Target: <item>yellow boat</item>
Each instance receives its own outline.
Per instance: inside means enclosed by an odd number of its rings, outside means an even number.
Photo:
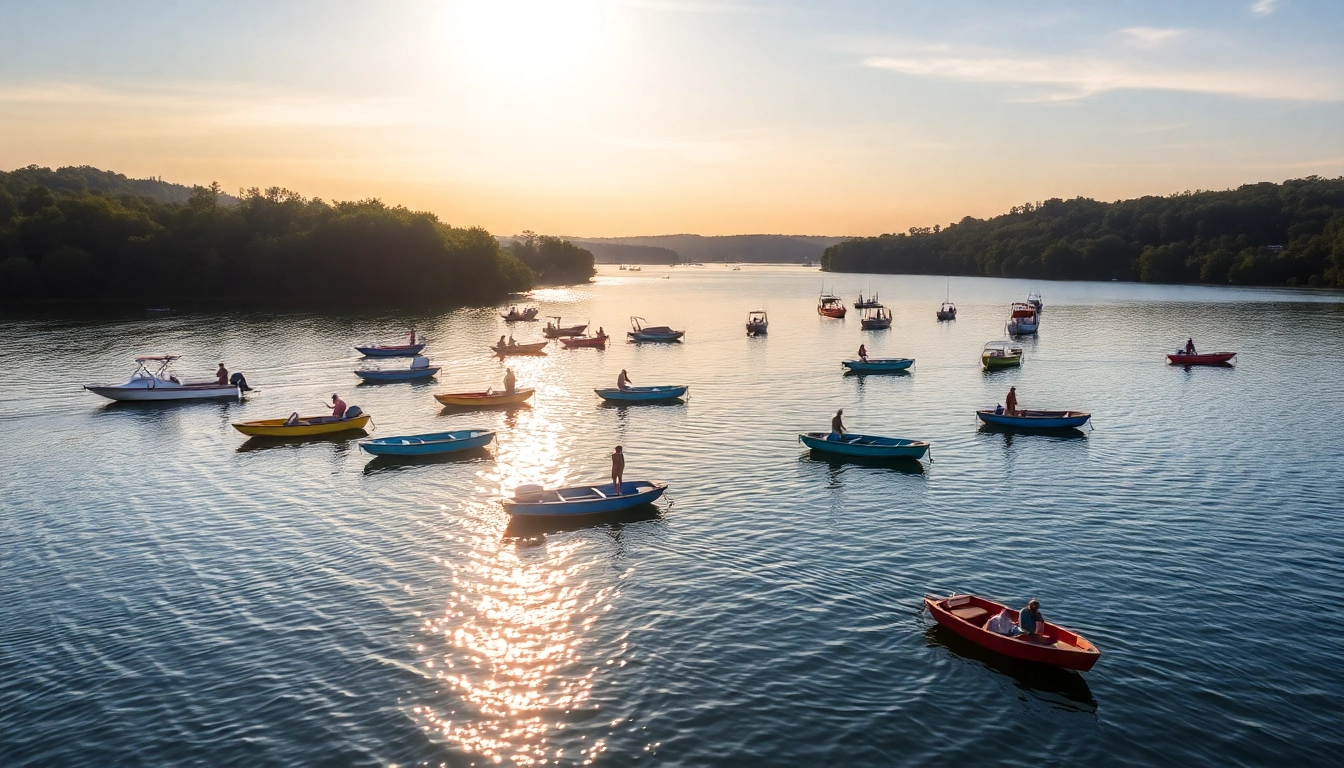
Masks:
[[[984,346],[981,359],[983,368],[990,370],[1000,368],[1019,366],[1022,360],[1023,352],[1022,347],[1010,341],[991,341]]]
[[[434,398],[443,405],[454,406],[480,407],[521,403],[531,398],[534,392],[534,388],[519,388],[511,394],[503,392],[478,392],[435,394]]]
[[[302,416],[295,423],[289,424],[287,419],[269,419],[233,423],[234,428],[247,436],[280,437],[302,437],[358,430],[364,430],[371,418],[369,414],[362,414],[353,418],[345,419],[334,419],[330,416]]]

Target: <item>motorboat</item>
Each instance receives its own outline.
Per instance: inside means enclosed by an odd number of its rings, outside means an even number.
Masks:
[[[956,305],[950,301],[950,277],[947,284],[947,293],[944,301],[937,312],[937,320],[942,321],[955,320],[957,312]]]
[[[593,390],[606,401],[634,402],[650,402],[671,400],[683,397],[689,389],[689,385],[663,385],[661,386],[647,386],[619,388],[601,388]]]
[[[418,355],[426,347],[425,343],[418,341],[416,332],[413,328],[407,336],[406,343],[390,343],[370,342],[363,345],[356,345],[356,350],[367,357],[410,357]]]
[[[1007,331],[1009,335],[1036,335],[1039,325],[1039,317],[1036,310],[1031,304],[1023,302],[1014,302],[1012,306],[1010,317],[1007,324]]]
[[[159,401],[217,399],[240,399],[245,389],[237,383],[243,381],[241,375],[235,374],[230,383],[221,385],[216,379],[186,380],[179,378],[172,370],[172,364],[182,356],[176,355],[144,355],[135,358],[136,368],[128,380],[117,384],[84,384],[84,389],[110,399],[120,401]]]
[[[414,381],[431,378],[441,370],[441,366],[433,366],[427,357],[415,356],[408,368],[400,369],[360,369],[353,372],[364,381],[377,383],[388,382]]]
[[[1036,291],[1033,291],[1028,293],[1027,303],[1031,304],[1038,314],[1043,311],[1043,301],[1040,292]]]
[[[642,267],[637,265],[633,265],[628,268],[628,271],[633,272],[642,272]]]
[[[619,490],[611,483],[563,487],[549,490],[537,485],[522,485],[516,489],[513,498],[503,500],[504,511],[513,516],[544,517],[612,513],[651,503],[657,500],[667,488],[667,484],[648,481],[622,482]]]
[[[882,330],[889,329],[892,324],[892,315],[889,309],[880,305],[877,307],[863,310],[863,314],[860,319],[861,330]]]
[[[1023,348],[1010,340],[999,340],[986,343],[982,351],[981,359],[983,367],[988,370],[1020,366],[1023,358]]]
[[[811,450],[849,456],[884,459],[904,458],[918,460],[926,455],[930,446],[929,442],[917,440],[856,434],[845,434],[833,440],[827,432],[799,433],[799,441]]]
[[[493,352],[500,357],[522,355],[544,354],[543,350],[549,342],[544,340],[540,342],[520,344],[512,343],[497,344],[490,347]]]
[[[543,332],[546,338],[551,339],[580,336],[586,331],[588,324],[569,326],[561,326],[561,317],[555,316],[549,319],[555,322],[548,322]]]
[[[519,388],[512,392],[488,390],[481,392],[447,393],[434,395],[435,400],[446,406],[469,407],[487,407],[501,405],[508,405],[521,403],[531,398],[535,390],[531,388]]]
[[[832,318],[844,318],[847,310],[840,298],[834,295],[823,292],[818,298],[817,311],[819,315]]]
[[[756,310],[750,312],[746,324],[746,331],[749,336],[760,335],[766,335],[768,332],[768,316],[765,310]]]
[[[866,298],[861,292],[852,306],[856,309],[874,309],[884,307],[880,302],[878,293],[874,292],[871,296]]]
[[[904,371],[913,366],[915,360],[907,358],[870,358],[866,360],[861,359],[841,361],[842,366],[854,372],[885,372]]]
[[[530,307],[520,310],[515,306],[512,306],[507,313],[501,314],[501,317],[507,322],[528,321],[532,321],[536,320],[539,310],[535,307]]]
[[[495,438],[494,430],[472,429],[425,434],[365,439],[359,442],[360,448],[371,454],[381,456],[418,456],[448,453],[484,447]]]
[[[590,348],[605,349],[607,341],[610,337],[604,333],[592,336],[584,335],[562,338],[558,340],[566,349],[585,348]]]
[[[623,264],[619,265],[618,269],[621,271],[625,271],[627,270],[627,266]]]
[[[976,414],[980,421],[993,426],[1033,429],[1061,429],[1083,427],[1090,419],[1090,413],[1075,411],[1060,411],[1019,409],[1010,414],[1000,408],[977,410]]]
[[[924,606],[938,623],[964,638],[993,651],[1012,658],[1080,671],[1090,671],[1100,658],[1100,651],[1083,637],[1056,624],[1044,622],[1038,635],[1024,635],[1010,636],[991,631],[986,627],[991,618],[1005,611],[1016,625],[1020,613],[996,602],[973,595],[954,595],[947,597],[928,596],[924,598]]]
[[[644,318],[631,316],[632,330],[626,333],[630,341],[641,342],[649,341],[654,342],[675,342],[680,340],[686,332],[674,330],[667,326],[649,326]]]
[[[1186,354],[1183,350],[1166,356],[1170,364],[1181,365],[1228,365],[1237,354],[1236,352],[1224,352],[1197,354]]]
[[[245,435],[256,437],[271,437],[280,438],[303,437],[364,430],[372,417],[352,405],[341,418],[328,415],[314,416],[301,416],[293,415],[287,419],[270,419],[239,422],[233,424],[234,428]]]

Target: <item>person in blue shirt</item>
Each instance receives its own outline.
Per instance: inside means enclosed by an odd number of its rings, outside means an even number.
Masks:
[[[1019,611],[1019,626],[1026,635],[1034,637],[1041,636],[1045,622],[1039,610],[1039,602],[1035,599],[1031,599],[1023,610]]]

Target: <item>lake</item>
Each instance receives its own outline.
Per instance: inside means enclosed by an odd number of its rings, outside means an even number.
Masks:
[[[0,422],[4,427],[0,549],[0,765],[560,765],[791,766],[1185,764],[1214,765],[1337,765],[1344,732],[1344,614],[1338,603],[1344,556],[1344,295],[1301,291],[820,273],[799,267],[604,267],[591,285],[534,291],[541,314],[600,325],[618,336],[607,350],[561,350],[508,362],[536,396],[526,408],[476,412],[442,410],[431,393],[500,387],[505,366],[485,350],[502,334],[540,339],[540,323],[505,325],[493,307],[435,315],[235,313],[0,319]],[[921,614],[924,593],[980,593],[1019,607],[1034,596],[1046,615],[1099,646],[1102,660],[1086,675],[1029,668],[976,651]],[[271,444],[243,438],[230,422],[318,412],[334,391],[372,415],[378,436],[481,427],[499,430],[496,445],[460,460],[399,464],[369,457],[349,438]],[[627,479],[664,479],[671,489],[657,510],[591,525],[510,527],[499,501],[519,484],[601,481],[617,443],[628,453]],[[259,389],[242,403],[110,404],[79,385],[125,379],[137,353],[180,352],[179,372],[209,376],[221,360]],[[849,464],[812,457],[796,441],[798,431],[825,430],[838,407],[853,431],[931,440],[931,461],[913,465]],[[414,324],[443,370],[431,384],[357,385],[355,342],[394,337]],[[1090,410],[1094,426],[1072,435],[1012,435],[978,429],[973,410],[1000,403],[1014,385],[1023,407]],[[977,356],[985,342],[1002,337],[1009,304],[1036,288],[1044,294],[1043,324],[1020,369],[983,373]],[[873,333],[814,312],[822,281],[847,301],[876,289],[896,316],[892,330]],[[593,394],[627,368],[635,384],[689,383],[689,400],[674,405],[607,407]],[[863,342],[872,355],[915,357],[910,375],[843,376],[840,364]],[[1203,350],[1238,350],[1236,367],[1182,369],[1163,360],[1190,335]],[[631,314],[688,331],[681,345],[632,345],[623,341]],[[770,335],[746,337],[747,311],[766,309]],[[959,319],[938,324],[933,313],[949,289]]]

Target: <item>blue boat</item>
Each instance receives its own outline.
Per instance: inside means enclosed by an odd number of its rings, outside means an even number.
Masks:
[[[549,490],[535,485],[525,485],[517,487],[514,497],[503,502],[504,508],[510,515],[544,517],[597,514],[616,512],[651,503],[661,497],[668,485],[649,481],[623,482],[620,494],[611,483],[567,487]]]
[[[358,352],[368,357],[409,357],[417,355],[427,346],[421,342],[416,344],[394,345],[381,345],[373,344],[355,347]]]
[[[1047,429],[1076,428],[1085,425],[1090,419],[1090,413],[1071,411],[1019,410],[1012,415],[993,409],[977,410],[977,417],[984,423],[997,426],[1033,429]]]
[[[353,371],[358,376],[365,381],[374,382],[394,382],[419,380],[431,378],[442,369],[438,366],[431,366],[427,358],[416,356],[409,368],[401,369],[364,369]]]
[[[360,441],[359,445],[366,452],[380,456],[418,456],[447,453],[484,447],[494,439],[496,433],[492,430],[473,429],[436,433],[367,439]]]
[[[823,432],[799,433],[799,441],[812,450],[857,457],[892,459],[896,458],[919,459],[926,455],[930,446],[927,441],[856,434],[847,434],[838,439],[830,439],[830,433]]]
[[[688,385],[664,385],[655,386],[629,387],[625,389],[613,388],[594,389],[595,393],[607,401],[640,402],[650,402],[675,399],[682,397],[689,389]]]
[[[907,370],[915,363],[914,359],[902,358],[895,358],[885,359],[871,358],[867,360],[852,360],[842,361],[842,365],[852,371],[859,372],[882,372]]]

